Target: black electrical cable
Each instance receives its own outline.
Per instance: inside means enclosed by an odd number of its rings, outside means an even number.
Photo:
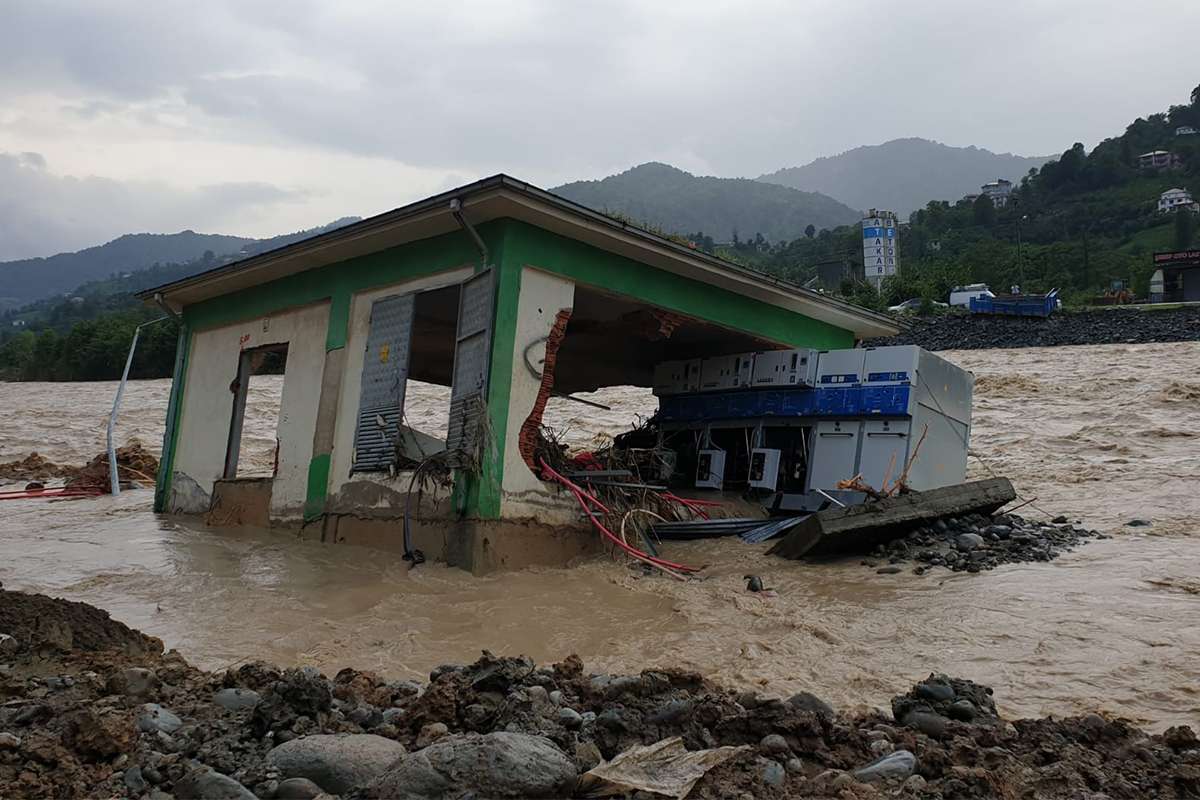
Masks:
[[[425,562],[425,556],[421,550],[412,548],[411,537],[411,507],[414,490],[417,480],[422,470],[434,461],[433,456],[424,460],[414,469],[406,498],[403,520],[403,560],[411,562],[412,568]]]

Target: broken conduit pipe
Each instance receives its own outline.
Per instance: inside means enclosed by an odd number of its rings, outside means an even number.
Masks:
[[[481,255],[481,267],[487,268],[489,261],[489,251],[487,246],[476,230],[464,216],[461,202],[457,197],[450,200],[450,210],[452,214],[461,227],[470,235]]]
[[[141,329],[177,316],[172,311],[171,316],[166,316],[138,325],[135,329],[130,348],[114,401],[107,427],[106,439],[110,476],[111,495],[118,496],[120,491],[118,469],[113,438],[116,421]],[[159,302],[161,295],[155,294],[155,301]]]
[[[155,293],[153,296],[153,301],[167,316],[177,320],[180,319],[180,314],[170,307],[161,293]]]

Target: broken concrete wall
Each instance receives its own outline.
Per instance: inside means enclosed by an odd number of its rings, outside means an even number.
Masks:
[[[171,485],[171,493],[167,503],[166,509],[169,513],[190,514],[203,514],[209,510],[211,503],[211,493],[185,473],[177,471],[173,474]]]
[[[180,421],[180,428],[174,469],[194,481],[205,495],[211,496],[213,483],[223,477],[234,399],[230,386],[236,377],[241,350],[275,344],[287,344],[288,348],[277,433],[279,444],[278,470],[272,488],[270,518],[293,522],[303,515],[324,363],[329,304],[325,302],[197,332],[192,337]],[[191,487],[177,491],[173,485],[169,511],[194,514],[199,497]]]
[[[524,267],[521,276],[515,337],[513,347],[507,422],[505,431],[501,515],[507,518],[536,517],[544,523],[571,524],[578,521],[578,508],[573,499],[554,491],[533,473],[522,455],[520,445],[521,430],[534,411],[544,387],[541,375],[545,367],[547,342],[554,333],[562,312],[570,313],[574,303],[575,285],[573,281],[530,267]]]

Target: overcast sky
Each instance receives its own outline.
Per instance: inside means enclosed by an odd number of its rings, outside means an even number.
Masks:
[[[1200,0],[1143,0],[1133,4],[1084,0],[914,0],[866,3],[825,0],[580,2],[572,0],[432,3],[217,0],[140,2],[0,0],[0,260],[78,249],[129,232],[199,231],[264,236],[319,225],[345,215],[370,215],[501,170],[546,187],[572,179],[595,178],[655,159],[706,175],[752,176],[863,145],[911,135],[1025,155],[1046,154],[1120,133],[1130,120],[1184,101],[1200,77],[1193,63],[1200,24]]]

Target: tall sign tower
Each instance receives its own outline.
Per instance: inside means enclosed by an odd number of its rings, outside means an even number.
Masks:
[[[878,289],[884,278],[896,274],[898,265],[898,221],[894,212],[871,209],[862,220],[864,277]]]

